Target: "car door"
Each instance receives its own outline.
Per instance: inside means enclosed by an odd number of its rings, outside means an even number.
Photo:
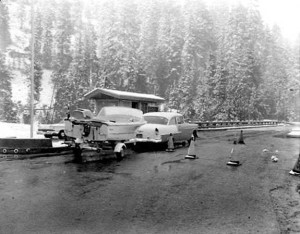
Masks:
[[[180,135],[180,139],[178,140],[182,141],[187,140],[191,137],[192,130],[189,124],[184,122],[183,117],[184,116],[176,116],[176,121],[178,128],[181,133]]]

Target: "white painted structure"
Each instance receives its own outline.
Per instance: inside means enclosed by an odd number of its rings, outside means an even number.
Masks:
[[[97,114],[103,107],[108,106],[120,106],[133,108],[142,110],[144,114],[145,113],[155,111],[161,111],[161,106],[165,100],[164,98],[151,94],[146,94],[131,92],[123,91],[108,89],[101,88],[97,88],[84,95],[85,98],[91,99],[95,101],[96,107],[95,113]]]

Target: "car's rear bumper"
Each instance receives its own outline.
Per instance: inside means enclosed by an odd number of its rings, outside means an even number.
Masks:
[[[135,139],[131,139],[130,138],[129,143],[161,143],[163,142],[162,139],[155,139],[139,138],[133,138]]]
[[[42,135],[53,136],[57,136],[58,134],[59,133],[53,130],[49,130],[47,131],[37,131],[37,135]]]
[[[38,134],[42,135],[47,133],[48,134],[55,133],[55,131],[53,130],[38,130],[37,133]]]

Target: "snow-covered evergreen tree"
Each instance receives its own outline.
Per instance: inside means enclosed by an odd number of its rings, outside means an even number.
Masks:
[[[0,38],[0,120],[5,121],[12,122],[16,122],[16,111],[14,103],[12,102],[11,75],[5,63],[5,52],[7,47],[11,42],[9,27],[9,18],[8,9],[5,2],[0,2],[0,33],[1,31]]]
[[[299,47],[292,48],[275,26],[271,31],[263,23],[255,1],[227,6],[224,1],[219,1],[207,7],[202,0],[177,1],[173,0],[133,0],[129,1],[115,0],[91,1],[75,0],[39,2],[35,3],[35,81],[36,85],[35,100],[38,101],[39,84],[36,78],[42,75],[42,69],[50,70],[54,87],[55,119],[59,120],[65,116],[66,106],[70,104],[75,108],[88,104],[82,98],[85,93],[96,87],[101,87],[156,94],[167,99],[167,107],[181,111],[188,117],[204,120],[216,120],[273,118],[286,119],[297,116],[297,105],[287,105],[296,100],[298,93],[289,91],[288,87],[299,86]],[[0,28],[1,68],[2,75],[1,84],[7,87],[1,89],[9,92],[6,98],[11,101],[10,77],[17,71],[29,76],[25,69],[30,63],[30,2],[22,0],[8,2],[0,1]],[[11,40],[8,26],[13,27]],[[12,40],[11,46],[5,51]],[[8,13],[14,17],[9,18]]]

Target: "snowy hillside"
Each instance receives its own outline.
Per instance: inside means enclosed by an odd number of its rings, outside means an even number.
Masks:
[[[25,4],[21,4],[17,2],[9,2],[8,9],[9,9],[10,19],[9,23],[10,29],[10,35],[12,42],[8,48],[8,55],[12,52],[16,52],[24,55],[28,53],[28,47],[30,43],[31,36],[29,32],[31,27],[29,17],[31,16],[26,13],[30,11],[30,5]],[[12,99],[15,103],[19,101],[24,105],[28,103],[29,99],[30,83],[30,78],[26,76],[19,70],[24,70],[28,66],[30,66],[30,61],[27,56],[19,58],[18,59],[11,54],[11,56],[7,56],[6,61],[7,65],[12,68],[10,71],[13,78],[11,83],[12,87]],[[43,77],[41,83],[42,89],[40,97],[39,107],[46,105],[50,105],[52,95],[53,91],[53,85],[51,81],[51,71],[43,69]]]
[[[13,70],[12,89],[12,98],[14,102],[16,102],[20,101],[23,105],[27,103],[29,97],[30,85],[29,79],[20,72],[15,70],[14,72]],[[43,70],[43,75],[42,84],[41,82],[42,89],[40,97],[40,101],[38,106],[41,107],[44,105],[50,106],[51,100],[53,93],[53,84],[51,81],[51,71],[47,70]]]

